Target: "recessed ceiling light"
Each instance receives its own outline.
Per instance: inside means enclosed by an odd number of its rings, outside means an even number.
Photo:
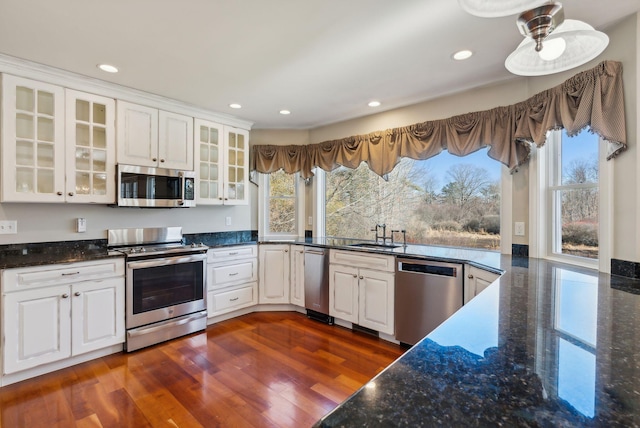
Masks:
[[[282,115],[288,115],[292,113],[288,110],[281,110],[278,112]]]
[[[469,50],[461,50],[457,52],[455,52],[451,57],[455,60],[464,60],[470,58],[473,54],[473,52]]]
[[[370,101],[368,104],[369,107],[377,107],[381,105],[382,104],[378,101],[373,100],[375,101]]]
[[[229,107],[235,109],[240,109],[243,107],[239,104],[235,103],[231,103],[230,105],[229,103]]]
[[[112,65],[108,64],[98,64],[97,67],[101,70],[110,73],[116,73],[119,71],[118,68]]]

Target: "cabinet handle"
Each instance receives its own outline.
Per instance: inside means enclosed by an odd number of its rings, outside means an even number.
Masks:
[[[63,299],[67,299],[69,296],[69,294],[65,293],[61,296]]]
[[[230,252],[229,255],[237,255],[238,254],[237,250],[236,252]]]
[[[233,298],[229,299],[230,302],[236,301],[240,298],[238,297]]]
[[[77,272],[64,273],[60,274],[63,276],[67,276],[76,275],[80,273],[79,271],[75,271]]]
[[[57,192],[58,197],[59,196],[62,196],[63,194],[63,192],[59,192],[61,191]]]
[[[233,272],[235,273],[230,273],[229,276],[234,276],[238,275],[238,272]]]
[[[81,292],[77,291],[73,294],[77,297],[81,296]]]
[[[473,275],[472,274],[468,274],[468,279],[473,279]]]

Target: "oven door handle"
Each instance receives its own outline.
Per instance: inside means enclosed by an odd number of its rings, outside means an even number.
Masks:
[[[130,269],[137,269],[160,266],[193,262],[204,261],[208,258],[206,254],[190,254],[190,255],[170,257],[163,257],[138,261],[132,261],[127,263],[127,267]]]
[[[183,325],[196,320],[206,317],[206,311],[202,311],[191,315],[187,317],[181,318],[177,320],[170,320],[163,322],[159,325],[151,327],[143,327],[139,329],[133,329],[127,331],[128,336],[132,337],[149,334],[157,331],[165,329],[168,327],[173,327]]]

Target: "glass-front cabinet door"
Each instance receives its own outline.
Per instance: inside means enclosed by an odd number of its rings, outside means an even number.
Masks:
[[[225,127],[226,139],[227,144],[226,153],[226,158],[227,174],[224,192],[224,203],[230,205],[244,205],[248,203],[248,139],[249,135],[248,131],[234,128],[229,128]]]
[[[4,74],[2,80],[2,202],[56,202],[65,200],[64,189],[65,172],[64,167],[64,91],[62,87]]]
[[[113,99],[66,89],[66,116],[67,120],[66,137],[66,165],[67,169],[66,186],[66,202],[89,203],[115,203],[115,103]]]
[[[223,159],[224,151],[222,147],[223,143],[223,129],[222,125],[199,119],[195,119],[195,167],[197,174],[196,192],[197,196],[196,205],[219,205],[223,204]]]

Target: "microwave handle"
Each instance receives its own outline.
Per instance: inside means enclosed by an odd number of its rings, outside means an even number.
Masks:
[[[184,205],[185,195],[186,179],[185,175],[183,171],[180,171],[179,174],[181,181],[180,199],[177,201],[178,205]]]

